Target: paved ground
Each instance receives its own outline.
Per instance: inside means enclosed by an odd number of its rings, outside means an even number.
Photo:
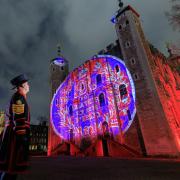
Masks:
[[[131,159],[111,158],[105,157],[101,158],[87,157],[77,157],[62,156],[58,157],[53,157],[49,158],[45,157],[33,157],[31,161],[31,166],[30,173],[25,175],[19,175],[18,180],[79,180],[124,180],[128,179],[133,180],[152,180],[150,179],[157,180],[161,179],[164,180],[180,180],[180,160],[165,160],[161,159],[157,160],[149,159]]]

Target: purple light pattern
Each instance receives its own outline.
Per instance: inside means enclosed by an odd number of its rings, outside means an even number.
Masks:
[[[121,133],[124,134],[128,129],[132,123],[136,113],[135,102],[135,87],[131,76],[123,61],[113,56],[105,55],[98,55],[72,71],[65,80],[59,87],[53,97],[51,104],[51,113],[50,115],[52,126],[56,134],[66,141],[70,141],[73,140],[76,144],[80,144],[81,139],[85,137],[91,137],[91,139],[96,140],[99,135],[103,135],[103,130],[102,123],[106,122],[108,126],[107,129],[110,135],[116,139]],[[119,86],[124,84],[126,88],[125,95],[121,96]],[[103,93],[104,101],[101,107],[99,96]],[[97,75],[102,76],[97,84]]]

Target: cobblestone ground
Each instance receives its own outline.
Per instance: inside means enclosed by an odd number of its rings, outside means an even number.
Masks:
[[[160,159],[129,159],[115,158],[105,157],[101,158],[89,157],[78,157],[60,156],[58,157],[32,157],[31,162],[31,166],[29,174],[19,175],[17,180],[79,180],[124,180],[128,179],[135,180],[152,180],[150,179],[157,180],[161,179],[164,180],[180,180],[180,160]]]

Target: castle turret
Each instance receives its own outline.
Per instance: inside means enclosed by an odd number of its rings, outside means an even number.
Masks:
[[[56,90],[59,86],[64,80],[68,74],[69,70],[68,64],[69,65],[67,60],[61,55],[61,50],[59,45],[58,47],[58,56],[55,58],[51,60],[50,67],[50,76],[51,92],[51,98],[52,98],[54,94],[56,91]]]
[[[60,47],[58,44],[58,53],[57,57],[51,60],[50,65],[50,78],[51,96],[51,101],[53,97],[56,92],[57,89],[64,80],[68,74],[69,72],[69,65],[67,60],[62,56]],[[59,137],[55,134],[51,124],[51,121],[49,124],[49,130],[48,135],[49,139],[48,140],[48,156],[50,156],[56,148],[62,141]]]
[[[123,4],[120,0],[120,8],[114,17],[113,16],[112,22],[115,23],[116,32],[118,37],[124,61],[126,65],[130,71],[133,77],[135,83],[137,102],[137,113],[147,155],[153,156],[164,155],[178,155],[179,150],[178,143],[175,139],[172,131],[169,126],[168,120],[162,106],[156,85],[153,76],[152,71],[150,66],[152,62],[152,57],[147,40],[145,38],[141,25],[139,17],[140,17],[136,10],[129,6],[123,7]]]

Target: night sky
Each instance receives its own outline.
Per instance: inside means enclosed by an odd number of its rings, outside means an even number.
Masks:
[[[49,111],[49,94],[50,90],[49,85],[49,68],[50,60],[56,56],[57,43],[61,43],[63,57],[69,60],[70,70],[80,65],[87,59],[91,57],[99,51],[117,39],[115,29],[110,20],[112,16],[118,8],[118,4],[117,0],[29,0],[31,1],[23,0],[1,0],[0,3],[0,64],[0,110],[5,109],[12,95],[13,91],[9,82],[12,78],[22,73],[27,73],[30,79],[30,84],[31,88],[28,96],[28,100],[31,111],[31,122],[38,124],[37,117],[42,116],[48,117]],[[173,31],[164,13],[170,10],[171,5],[169,0],[146,0],[142,1],[138,0],[124,0],[125,5],[129,4],[135,8],[139,12],[142,25],[147,39],[162,52],[166,54],[165,42],[178,42],[178,32]]]

